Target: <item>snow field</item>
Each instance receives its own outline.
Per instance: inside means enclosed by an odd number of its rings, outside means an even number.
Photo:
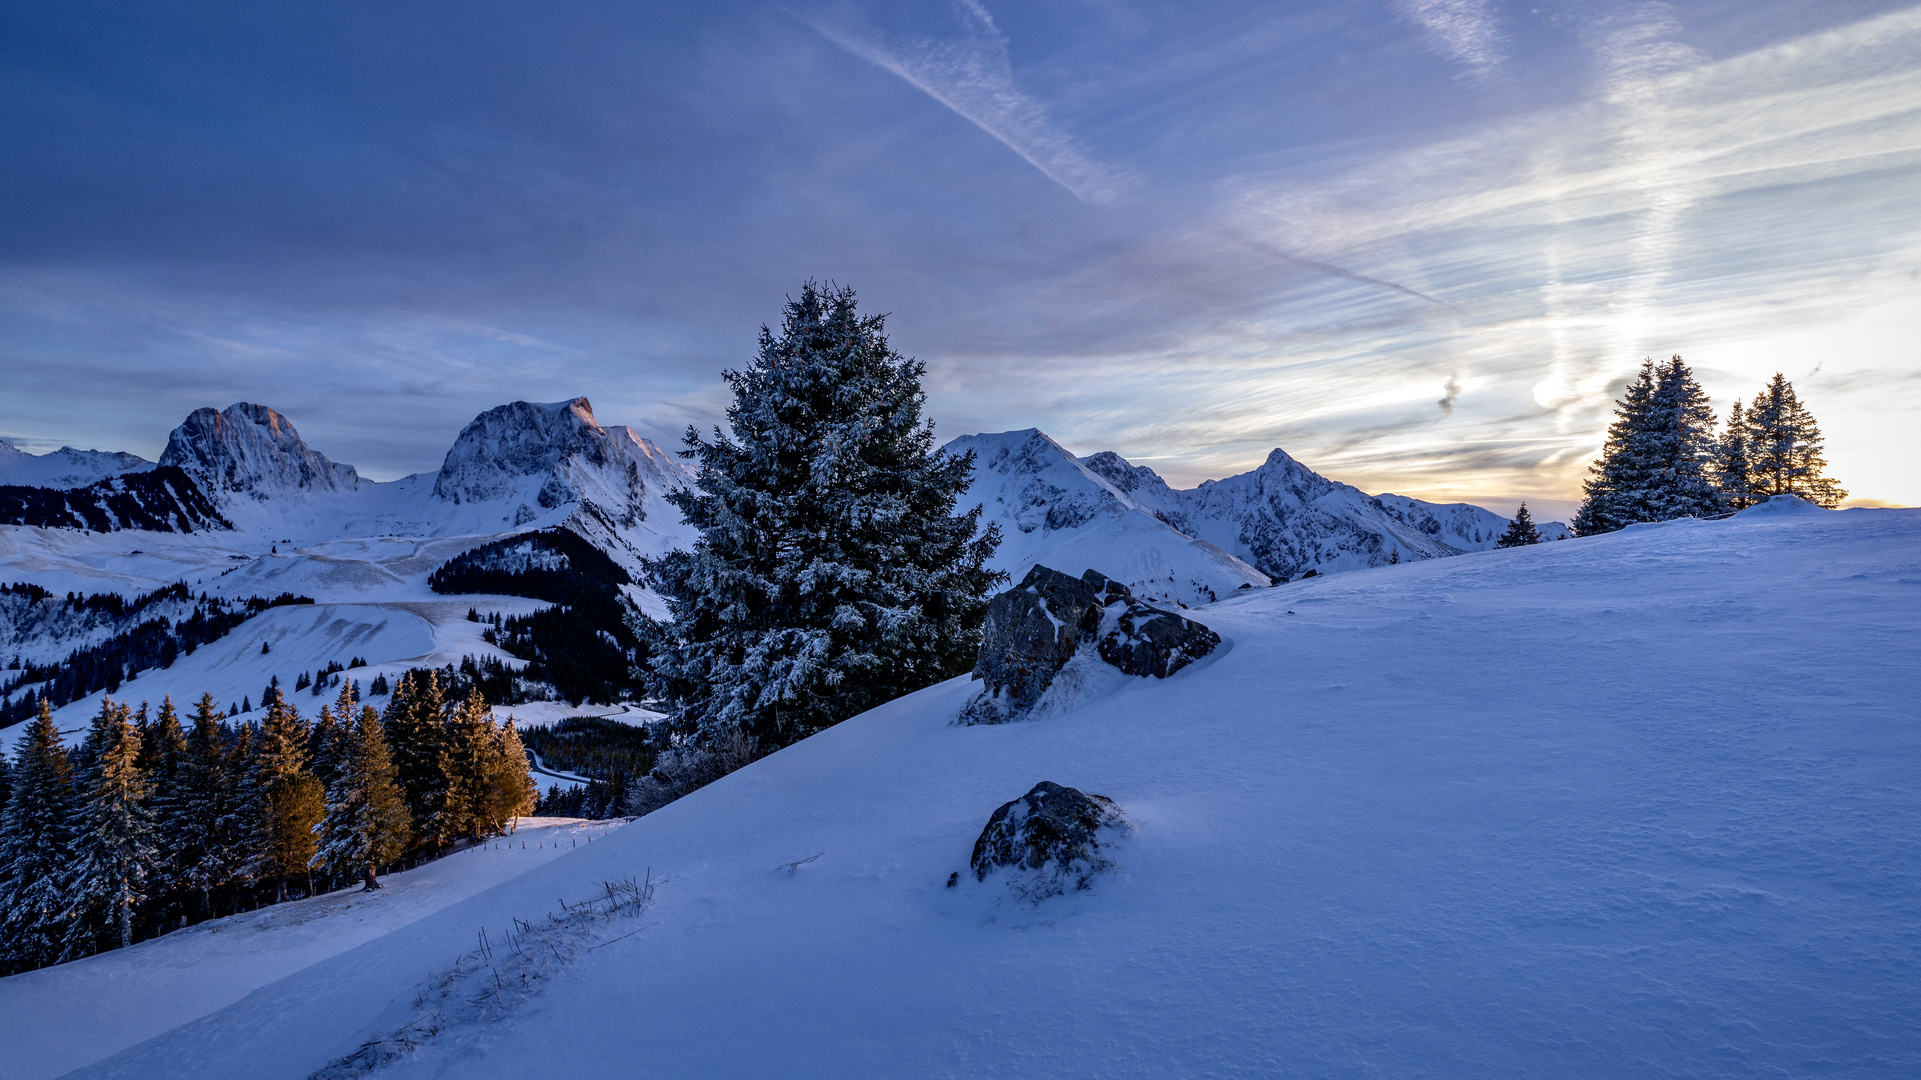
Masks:
[[[443,1032],[379,1075],[483,1077],[643,1071],[669,1076],[1605,1076],[1900,1075],[1921,1069],[1921,582],[1921,511],[1854,511],[1696,523],[1364,571],[1243,594],[1197,613],[1233,646],[1216,660],[1160,682],[1141,681],[1042,721],[960,729],[949,722],[973,687],[956,679],[870,712],[760,762],[599,841],[311,966],[76,1074],[101,1077],[302,1077],[407,1021],[421,986],[494,930],[650,868],[662,878],[647,931],[581,953],[510,1012]],[[1090,891],[1024,905],[994,879],[945,888],[992,811],[1044,778],[1114,798],[1136,831],[1112,850],[1120,868]]]
[[[514,836],[382,878],[385,888],[369,895],[355,887],[198,924],[131,947],[0,980],[0,1016],[5,1016],[6,1052],[0,1055],[0,1080],[33,1080],[61,1075],[238,1001],[259,988],[324,959],[390,933],[429,914],[562,855],[592,837],[599,840],[623,823],[522,818]]]

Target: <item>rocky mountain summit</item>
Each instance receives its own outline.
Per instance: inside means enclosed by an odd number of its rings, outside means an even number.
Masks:
[[[307,446],[291,423],[270,407],[242,402],[221,410],[199,408],[172,432],[159,464],[178,467],[194,478],[217,504],[227,505],[244,499],[256,502],[305,498],[314,494],[352,492],[363,483],[353,467],[335,463]]]
[[[983,520],[999,523],[1003,538],[993,564],[1018,581],[1040,563],[1073,575],[1095,568],[1145,598],[1191,606],[1205,604],[1245,586],[1267,587],[1269,576],[1213,543],[1190,536],[1146,509],[1108,479],[1090,469],[1059,444],[1035,428],[1019,431],[958,437],[944,447],[949,454],[975,453],[974,481],[956,504],[961,507],[984,506]]]
[[[1471,504],[1434,504],[1399,495],[1371,496],[1353,486],[1323,477],[1276,448],[1258,469],[1184,490],[1174,489],[1151,469],[1133,464],[1112,451],[1089,455],[1080,464],[1180,533],[1217,545],[1276,580],[1291,580],[1308,572],[1329,573],[1493,548],[1508,519]]]
[[[435,499],[457,505],[485,504],[498,511],[500,529],[524,527],[563,507],[572,507],[563,524],[604,549],[615,549],[620,561],[634,569],[637,555],[657,555],[678,541],[681,523],[678,511],[664,499],[667,492],[690,485],[692,472],[658,445],[623,426],[601,427],[587,397],[554,403],[514,402],[483,412],[464,428],[443,461],[432,488]]]

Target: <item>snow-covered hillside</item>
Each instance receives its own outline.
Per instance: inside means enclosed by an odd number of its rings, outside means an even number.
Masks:
[[[897,701],[787,749],[593,844],[278,979],[131,1046],[110,1030],[86,1077],[299,1078],[416,1019],[418,994],[479,940],[650,869],[665,880],[645,918],[608,927],[492,1012],[470,1013],[376,1075],[461,1078],[542,1075],[1017,1077],[1322,1076],[1898,1076],[1921,1070],[1921,730],[1921,511],[1748,515],[1367,570],[1242,593],[1194,613],[1226,639],[1216,654],[1164,681],[1133,680],[1042,721],[962,728],[950,722],[974,687],[958,679]],[[1110,797],[1133,826],[1093,888],[1031,904],[962,872],[988,816],[1044,779]],[[233,966],[162,939],[0,984],[14,1062],[37,1062],[89,1035],[56,1021],[60,1002],[84,1002],[103,1018],[138,1012],[160,977],[187,1001]]]
[[[606,835],[622,823],[524,818],[513,836],[383,878],[384,890],[373,894],[345,890],[198,924],[144,944],[141,949],[92,957],[86,964],[44,969],[0,980],[0,1011],[9,1034],[0,1061],[0,1080],[58,1076],[240,1000],[256,989],[393,931]]]

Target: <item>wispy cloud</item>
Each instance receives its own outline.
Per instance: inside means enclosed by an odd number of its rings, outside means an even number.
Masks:
[[[951,40],[887,43],[873,32],[804,15],[796,15],[839,48],[898,77],[992,136],[1084,203],[1101,206],[1117,199],[1130,183],[1125,173],[1094,161],[1071,136],[1057,126],[1041,105],[1015,83],[1007,39],[979,0],[958,0],[955,7],[965,31]]]
[[[1504,40],[1488,0],[1399,0],[1398,7],[1403,17],[1421,27],[1430,50],[1462,66],[1464,75],[1484,79],[1499,66],[1503,59],[1502,47]]]

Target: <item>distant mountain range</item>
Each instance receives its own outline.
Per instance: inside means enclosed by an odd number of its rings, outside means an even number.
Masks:
[[[665,496],[694,480],[687,465],[627,427],[600,425],[586,397],[555,403],[513,402],[481,413],[461,431],[438,470],[379,484],[308,446],[288,419],[268,406],[246,403],[197,410],[173,431],[157,464],[129,454],[67,448],[37,457],[0,442],[0,524],[86,531],[221,532],[244,548],[277,543],[326,543],[361,537],[485,538],[558,526],[577,533],[634,574],[642,557],[689,545],[694,538]],[[1029,430],[954,438],[945,449],[976,454],[973,481],[961,505],[979,504],[1004,535],[996,564],[1016,579],[1037,561],[1072,574],[1096,568],[1146,596],[1198,606],[1235,591],[1298,578],[1491,548],[1508,519],[1469,504],[1433,504],[1396,494],[1373,496],[1315,473],[1276,448],[1258,469],[1182,491],[1111,451],[1078,458],[1041,431]]]

